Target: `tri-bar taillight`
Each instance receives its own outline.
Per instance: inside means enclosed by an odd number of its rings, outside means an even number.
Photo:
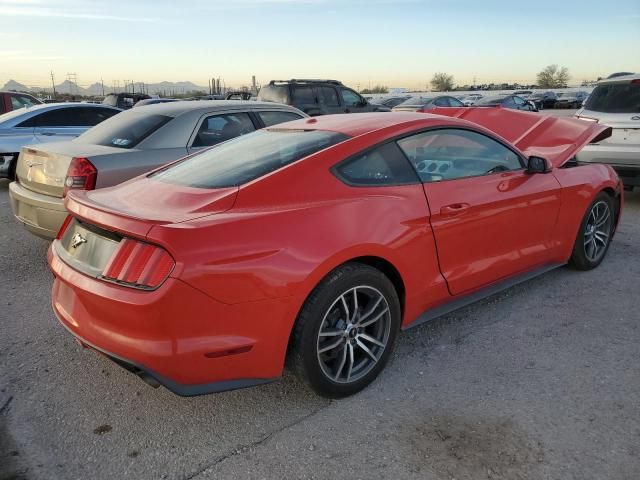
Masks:
[[[66,196],[67,192],[72,189],[87,190],[92,190],[96,187],[97,174],[97,170],[93,164],[86,158],[80,157],[73,157],[70,163],[65,180],[65,183],[63,196]]]
[[[128,286],[146,289],[153,289],[161,285],[171,272],[175,265],[173,258],[161,247],[129,238],[123,238],[104,269],[102,275],[104,279]]]

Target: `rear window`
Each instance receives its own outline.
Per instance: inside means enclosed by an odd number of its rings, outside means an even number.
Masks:
[[[200,188],[222,188],[241,185],[285,166],[328,147],[347,139],[346,135],[329,131],[272,129],[258,131],[229,141],[173,164],[152,174],[153,178],[166,182]]]
[[[118,96],[116,95],[107,95],[103,100],[103,104],[111,106],[117,106],[118,100]]]
[[[640,113],[640,83],[615,83],[613,84],[606,84],[597,86],[588,98],[585,108],[588,110],[606,113]]]
[[[81,135],[74,140],[75,143],[99,145],[127,149],[132,148],[139,144],[142,140],[150,135],[172,119],[172,117],[160,115],[152,115],[130,111],[119,114],[99,124]]]
[[[258,101],[267,101],[279,103],[289,103],[288,94],[289,85],[266,85],[261,88],[258,97]]]

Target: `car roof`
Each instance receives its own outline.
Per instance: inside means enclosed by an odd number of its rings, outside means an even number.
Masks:
[[[423,127],[439,125],[452,125],[469,126],[470,122],[451,117],[424,113],[402,112],[371,112],[373,113],[340,114],[319,116],[289,122],[269,127],[269,129],[314,130],[325,130],[344,134],[353,137],[379,130],[394,127],[408,126],[416,122],[421,122]]]
[[[248,100],[197,100],[193,101],[182,101],[159,103],[140,106],[136,108],[136,112],[140,113],[142,112],[175,117],[188,112],[192,112],[200,110],[206,112],[218,109],[221,110],[235,109],[256,110],[263,108],[273,110],[273,108],[291,111],[297,111],[297,109],[284,104],[280,104],[272,102],[260,102]]]
[[[625,83],[636,80],[640,80],[640,74],[631,74],[627,75],[624,75],[611,78],[604,79],[598,82],[598,85],[604,84],[621,83]]]

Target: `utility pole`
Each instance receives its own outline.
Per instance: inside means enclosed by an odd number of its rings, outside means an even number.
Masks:
[[[54,74],[51,70],[50,76],[51,75],[52,84],[53,92],[53,99],[56,99],[56,94],[55,85]]]
[[[103,79],[101,78],[102,94],[103,98],[105,96],[104,83]]]

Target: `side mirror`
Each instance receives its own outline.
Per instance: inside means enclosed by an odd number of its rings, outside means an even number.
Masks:
[[[362,99],[356,106],[360,106],[363,107],[368,105],[368,101],[366,99]]]
[[[526,172],[530,174],[543,173],[548,173],[551,171],[551,167],[547,159],[540,157],[534,156],[528,157]]]

